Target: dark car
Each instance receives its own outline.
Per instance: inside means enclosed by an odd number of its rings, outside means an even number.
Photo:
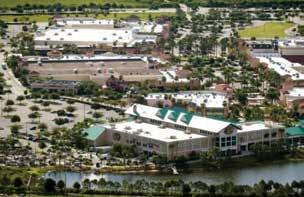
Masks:
[[[34,126],[29,129],[31,130],[36,130],[37,128],[38,127]]]

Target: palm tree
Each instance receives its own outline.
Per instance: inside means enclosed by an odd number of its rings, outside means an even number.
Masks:
[[[210,67],[206,67],[203,72],[204,73],[204,77],[207,77],[211,83],[212,81],[213,83],[214,77],[215,79],[214,70]]]

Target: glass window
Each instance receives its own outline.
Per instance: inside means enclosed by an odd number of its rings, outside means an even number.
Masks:
[[[231,137],[227,137],[227,141],[231,141]]]
[[[236,145],[236,141],[232,141],[232,146]]]
[[[227,146],[231,146],[231,141],[227,141]]]
[[[221,144],[221,147],[225,147],[226,145],[225,141],[224,143],[223,141]]]
[[[272,135],[273,139],[274,138],[277,136],[277,132],[273,132]]]
[[[269,136],[269,134],[267,132],[265,135],[264,133],[264,138],[268,138]]]
[[[216,137],[216,142],[219,142],[219,137]]]
[[[236,141],[236,136],[232,136],[232,141]]]
[[[222,137],[221,140],[222,144],[224,142],[226,142],[226,138],[224,137]]]

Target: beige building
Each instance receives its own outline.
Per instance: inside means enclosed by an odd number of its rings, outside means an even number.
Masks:
[[[164,155],[170,159],[173,159],[181,155],[188,156],[192,153],[196,153],[208,151],[212,148],[218,148],[222,155],[239,154],[249,153],[251,145],[258,143],[270,144],[279,139],[283,138],[284,127],[279,124],[271,122],[251,122],[234,124],[230,122],[222,121],[204,117],[181,110],[176,109],[160,108],[137,104],[132,105],[124,112],[134,118],[132,121],[103,125],[107,133],[107,141],[111,144],[119,143],[129,145],[136,145],[137,148],[142,151]]]

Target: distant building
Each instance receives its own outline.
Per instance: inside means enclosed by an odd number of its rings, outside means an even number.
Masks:
[[[122,28],[114,28],[114,20],[100,20],[89,18],[57,18],[55,26],[44,29],[39,29],[36,33],[34,38],[35,44],[35,49],[41,53],[45,53],[55,47],[59,49],[68,44],[74,45],[80,49],[88,50],[93,48],[97,51],[116,51],[121,48],[125,51],[131,52],[136,45],[144,43],[144,46],[154,46],[158,36],[161,36],[163,31],[167,31],[162,27],[167,26],[150,22],[143,22],[139,23],[129,22],[125,22]]]
[[[278,45],[279,52],[281,55],[283,57],[287,59],[292,62],[304,64],[304,40],[302,39],[291,39],[293,40],[288,40],[280,41]]]
[[[113,76],[111,76],[106,82],[106,86],[109,87],[114,90],[120,92],[124,92],[126,91],[128,86],[124,80],[119,78],[117,78]]]
[[[166,105],[167,104],[169,105],[166,107],[172,107],[173,103],[177,104],[178,103],[182,103],[184,102],[188,104],[193,107],[200,108],[201,108],[203,104],[204,106],[208,112],[220,112],[222,113],[224,109],[224,103],[229,104],[228,94],[224,93],[215,91],[184,91],[186,92],[168,93],[154,93],[148,94],[145,98],[146,101],[149,106],[157,106],[161,103]]]
[[[80,82],[76,81],[58,80],[48,80],[50,81],[40,82],[35,82],[31,84],[31,88],[34,90],[45,90],[49,92],[54,92],[70,94],[77,94],[78,90],[79,90]]]
[[[158,59],[144,56],[136,56],[118,55],[110,53],[99,55],[93,55],[89,56],[85,55],[64,55],[60,57],[53,58],[49,57],[28,57],[23,59],[22,67],[28,70],[30,77],[34,77],[47,78],[51,77],[57,80],[82,81],[93,81],[100,85],[105,85],[108,79],[112,76],[118,79],[122,76],[124,81],[126,84],[133,83],[140,83],[146,81],[156,81],[160,80],[162,75],[157,67],[160,61]]]
[[[300,146],[304,145],[304,124],[303,120],[300,120],[298,124],[292,127],[286,128],[286,135],[288,139],[289,144],[293,145],[294,146]]]
[[[246,42],[251,52],[256,53],[273,53],[277,52],[277,42],[272,40],[251,40]]]

